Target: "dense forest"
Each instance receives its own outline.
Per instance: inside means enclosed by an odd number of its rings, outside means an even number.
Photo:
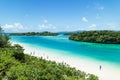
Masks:
[[[73,34],[70,35],[69,39],[71,40],[80,41],[87,42],[98,43],[111,44],[120,44],[120,31],[110,31],[105,30],[101,31],[88,31],[80,32]]]
[[[6,35],[0,27],[0,80],[98,80],[98,77],[92,74],[88,74],[79,70],[77,70],[74,68],[68,67],[70,66],[65,63],[57,63],[53,61],[43,59],[42,57],[38,58],[30,55],[24,54],[24,50],[20,45],[16,44],[12,46],[9,41],[9,36]]]
[[[44,31],[46,32],[32,32],[20,33],[10,33],[10,36],[57,36],[58,34],[59,33],[55,33]]]

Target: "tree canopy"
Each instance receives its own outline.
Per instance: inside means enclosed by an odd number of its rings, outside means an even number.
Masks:
[[[20,33],[10,33],[11,36],[57,36],[58,34],[59,33],[55,33],[44,31],[46,32],[32,32]]]
[[[98,43],[111,44],[120,44],[120,31],[109,31],[103,30],[105,31],[88,31],[80,32],[73,34],[70,35],[69,39],[72,40],[78,41],[89,42]]]
[[[0,48],[2,48],[8,46],[9,42],[9,36],[3,32],[5,31],[0,27]]]

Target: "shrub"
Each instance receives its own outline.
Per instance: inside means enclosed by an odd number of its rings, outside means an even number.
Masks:
[[[25,59],[24,52],[23,53],[24,49],[18,44],[16,44],[14,45],[15,49],[13,56],[15,57],[15,59],[22,61],[26,60]]]

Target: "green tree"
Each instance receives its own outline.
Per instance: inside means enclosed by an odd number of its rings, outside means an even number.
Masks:
[[[9,36],[3,32],[5,31],[0,27],[0,48],[2,48],[8,46],[9,42]]]
[[[15,48],[13,56],[15,57],[15,59],[22,61],[26,60],[25,59],[24,53],[24,49],[18,44],[15,44],[14,47]]]
[[[73,34],[70,35],[69,39],[72,40],[78,41],[89,42],[98,43],[111,44],[120,44],[120,31],[108,31],[105,30],[101,31],[88,31],[80,32]]]

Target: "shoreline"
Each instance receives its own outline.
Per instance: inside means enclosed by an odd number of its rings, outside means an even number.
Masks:
[[[56,53],[57,51],[54,52],[48,49],[46,50],[47,49],[37,48],[33,46],[31,46],[29,45],[24,43],[16,42],[15,43],[13,40],[12,45],[15,44],[20,44],[25,50],[24,52],[30,55],[38,57],[42,57],[47,60],[55,61],[55,62],[59,63],[63,62],[69,65],[71,66],[69,67],[73,67],[77,69],[78,70],[84,71],[84,72],[88,73],[93,74],[99,77],[99,80],[120,80],[120,75],[119,77],[120,71],[119,73],[120,69],[119,67],[119,70],[114,67],[111,66],[113,65],[107,65],[106,63],[100,62],[93,60],[80,57],[82,58],[79,58],[74,56],[70,56],[66,54],[67,55],[63,54],[65,55],[60,54],[61,52]],[[100,64],[101,66],[101,71],[100,68]]]

